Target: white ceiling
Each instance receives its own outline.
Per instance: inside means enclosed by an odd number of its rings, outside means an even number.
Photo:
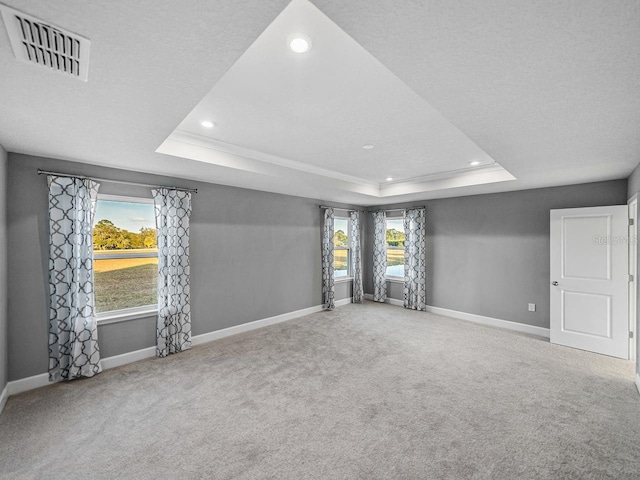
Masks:
[[[390,176],[397,192],[410,181],[423,184],[421,191],[440,189],[441,185],[434,187],[434,176],[454,179],[473,172],[476,183],[486,183],[480,173],[493,172],[491,181],[514,180],[493,159],[400,80],[307,0],[293,0],[181,123],[158,151],[217,164],[220,150],[257,160],[346,181],[369,188],[373,197],[382,197]],[[312,41],[312,48],[306,54],[296,54],[287,47],[287,38],[303,31]],[[214,120],[217,128],[207,129],[201,125],[202,120]],[[470,161],[478,161],[483,168],[470,167]],[[203,148],[194,151],[194,142]],[[375,148],[362,149],[367,144]]]
[[[366,205],[625,178],[640,160],[640,5],[636,0],[568,1],[382,1],[296,0],[288,7],[287,0],[192,1],[126,1],[109,2],[8,0],[9,5],[92,40],[88,83],[15,61],[5,32],[0,32],[0,142],[7,150],[296,195]],[[280,38],[293,28],[309,31],[314,45],[307,55],[294,55]],[[219,124],[212,132],[203,132],[198,123],[205,114]],[[468,169],[469,160],[480,159],[489,167]],[[371,151],[360,148],[366,142],[376,146]]]

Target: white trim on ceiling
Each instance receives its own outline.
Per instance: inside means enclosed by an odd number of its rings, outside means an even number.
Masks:
[[[437,173],[435,174],[408,179],[397,183],[382,184],[380,187],[380,197],[396,196],[438,190],[500,182],[515,180],[515,177],[497,163],[468,169]]]
[[[299,172],[344,182],[343,189],[379,198],[468,186],[515,180],[515,177],[496,162],[460,170],[454,170],[383,183],[379,183],[326,169],[294,160],[243,147],[184,131],[178,131],[171,134],[158,148],[156,152],[205,162],[256,173],[276,175],[288,172],[276,170],[278,167]],[[291,180],[295,182],[295,175],[291,175]]]
[[[279,156],[217,140],[203,136],[184,131],[176,131],[167,138],[182,143],[200,146],[214,150],[268,163],[327,177],[368,186],[379,186],[379,183],[327,169],[307,164]]]

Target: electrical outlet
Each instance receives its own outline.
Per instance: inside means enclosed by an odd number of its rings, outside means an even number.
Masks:
[[[537,311],[536,310],[536,304],[534,303],[529,303],[528,306],[528,311],[533,312]]]

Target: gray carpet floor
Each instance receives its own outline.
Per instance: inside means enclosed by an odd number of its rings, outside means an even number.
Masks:
[[[350,305],[204,345],[165,359],[151,359],[109,370],[91,379],[57,384],[10,398],[0,418],[0,477],[12,479],[383,479],[605,479],[640,479],[640,396],[635,388],[632,363],[553,345],[542,339],[401,308],[371,303]]]

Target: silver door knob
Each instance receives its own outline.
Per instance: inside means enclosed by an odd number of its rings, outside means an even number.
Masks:
[[[558,282],[557,281],[553,281],[552,284],[554,286],[558,286]]]

